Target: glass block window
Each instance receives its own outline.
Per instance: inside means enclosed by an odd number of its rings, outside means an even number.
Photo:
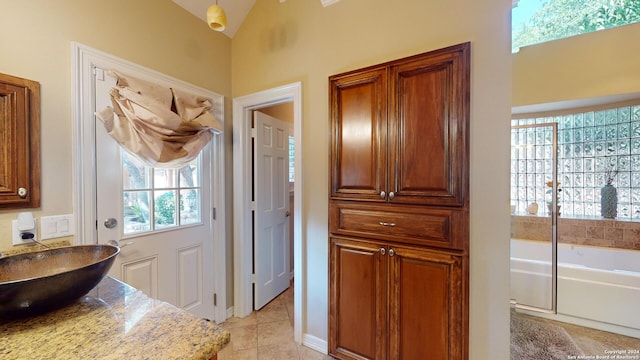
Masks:
[[[516,207],[515,211],[521,213],[525,212],[529,204],[536,202],[539,206],[538,213],[542,214],[546,213],[546,203],[552,201],[552,189],[546,186],[546,182],[553,178],[554,156],[554,139],[555,125],[547,124],[513,126],[511,134],[511,194],[512,204]]]
[[[618,171],[612,183],[618,190],[618,218],[640,220],[640,105],[633,104],[604,109],[579,111],[567,114],[525,117],[512,120],[512,126],[552,123],[557,123],[558,135],[557,152],[558,156],[557,179],[559,183],[558,203],[561,207],[561,217],[600,217],[600,190],[606,183],[606,171]],[[543,209],[550,196],[546,182],[551,180],[548,159],[548,136],[543,128],[512,129],[511,170],[511,198],[517,212],[524,212],[528,203],[536,201]]]

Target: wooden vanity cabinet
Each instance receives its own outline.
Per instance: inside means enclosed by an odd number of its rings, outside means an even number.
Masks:
[[[345,359],[422,359],[439,360],[462,359],[467,345],[465,334],[467,307],[463,277],[466,272],[467,260],[463,255],[433,250],[417,246],[391,245],[387,243],[342,237],[331,237],[330,242],[330,324],[329,351],[332,356]]]
[[[467,127],[469,108],[469,44],[467,43],[389,63],[330,77],[330,108],[332,141],[331,146],[331,199],[339,199],[430,205],[464,206],[467,197],[468,181],[467,176],[468,157]]]
[[[329,77],[331,132],[330,155],[329,238],[329,355],[339,359],[425,359],[468,360],[469,216],[469,141],[470,43],[464,43],[446,48]]]
[[[37,82],[0,73],[0,209],[21,208],[34,208],[40,206],[40,122],[39,118],[40,108],[40,88]]]

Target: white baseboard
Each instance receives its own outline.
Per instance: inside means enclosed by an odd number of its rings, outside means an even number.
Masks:
[[[314,336],[307,334],[303,334],[302,342],[302,346],[303,345],[310,348],[323,354],[328,354],[328,345],[327,341],[324,340]]]

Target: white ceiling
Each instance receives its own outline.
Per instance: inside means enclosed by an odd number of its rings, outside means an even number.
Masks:
[[[245,19],[247,15],[255,3],[255,0],[217,0],[217,4],[224,9],[227,16],[227,25],[225,31],[222,32],[230,38],[233,38],[235,34]],[[172,1],[206,23],[206,12],[208,7],[216,3],[216,0],[174,0]],[[320,0],[324,8],[325,7],[337,3],[339,0]],[[269,0],[272,1],[279,1],[281,4],[287,0]]]
[[[217,0],[218,5],[224,10],[227,16],[227,25],[224,34],[231,38],[234,36],[237,31],[254,4],[256,0]],[[216,3],[216,0],[173,0],[173,2],[185,9],[206,23],[206,14],[208,7]]]

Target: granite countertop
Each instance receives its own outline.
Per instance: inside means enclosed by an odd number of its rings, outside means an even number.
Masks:
[[[147,297],[140,291],[119,281],[107,276],[82,299],[71,305],[40,316],[15,320],[0,320],[0,360],[25,359],[129,359],[197,359],[208,360],[215,356],[230,340],[229,333],[214,323],[199,318],[170,304]]]

